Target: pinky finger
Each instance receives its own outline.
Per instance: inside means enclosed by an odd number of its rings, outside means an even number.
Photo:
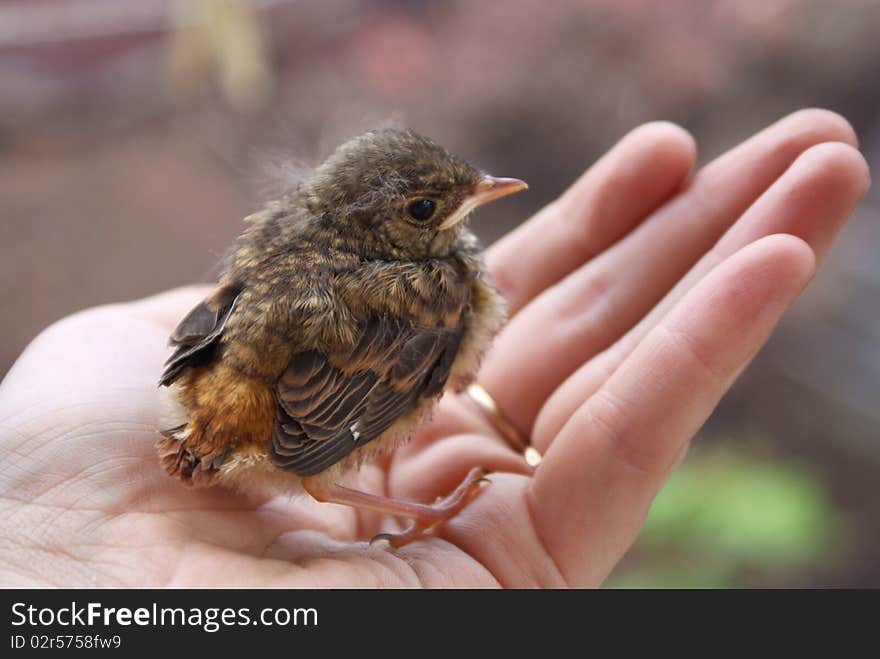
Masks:
[[[652,500],[680,456],[730,385],[766,340],[778,320],[813,274],[816,259],[808,245],[794,236],[776,235],[754,242],[727,259],[688,293],[642,341],[607,382],[576,411],[557,436],[536,474],[529,496],[537,531],[569,584],[598,585],[635,539]],[[585,562],[583,556],[602,557]]]

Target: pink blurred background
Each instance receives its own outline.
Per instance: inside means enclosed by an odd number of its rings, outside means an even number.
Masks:
[[[869,162],[880,172],[880,3],[873,0],[666,0],[590,0],[493,2],[214,0],[8,0],[0,4],[0,308],[4,340],[0,346],[0,376],[41,327],[80,308],[138,297],[212,276],[217,262],[239,230],[241,218],[284,185],[287,174],[321,159],[339,140],[389,119],[414,127],[492,172],[529,180],[530,192],[480,213],[475,229],[489,243],[553,198],[623,134],[645,120],[668,119],[684,125],[698,138],[702,163],[785,113],[813,104],[840,111],[854,124]],[[760,447],[772,460],[806,462],[847,527],[845,547],[837,556],[781,578],[765,572],[737,574],[736,585],[880,585],[880,487],[880,347],[880,203],[875,188],[846,229],[816,282],[706,427],[705,440]]]

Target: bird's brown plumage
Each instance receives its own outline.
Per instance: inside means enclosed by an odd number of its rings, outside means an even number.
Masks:
[[[367,133],[342,146],[299,188],[250,217],[221,278],[219,287],[185,317],[170,338],[175,350],[159,383],[170,387],[178,418],[170,421],[158,448],[166,470],[191,485],[228,484],[246,488],[253,481],[285,482],[278,475],[337,477],[341,471],[406,439],[430,410],[448,382],[460,389],[474,377],[481,356],[504,320],[504,303],[485,273],[476,239],[461,223],[443,230],[437,228],[477,189],[482,175],[435,144],[411,132],[387,130]],[[413,218],[412,200],[427,200],[434,216],[427,220]]]

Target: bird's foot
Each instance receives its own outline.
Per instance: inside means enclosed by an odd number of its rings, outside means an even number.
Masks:
[[[396,548],[403,546],[426,535],[456,515],[479,494],[485,484],[491,481],[486,477],[489,472],[485,468],[477,467],[470,471],[466,477],[451,494],[438,500],[430,506],[424,506],[425,510],[420,514],[414,517],[412,523],[404,531],[397,533],[379,533],[371,539],[371,544],[381,541],[387,541],[391,547]]]
[[[466,477],[450,495],[437,501],[433,505],[406,501],[352,489],[335,483],[327,483],[321,476],[304,478],[301,485],[316,501],[341,504],[391,515],[413,519],[413,524],[400,534],[382,533],[375,536],[371,542],[386,540],[393,547],[399,547],[415,540],[430,532],[459,513],[481,491],[483,484],[489,482],[486,476],[489,472],[480,466],[470,471]]]

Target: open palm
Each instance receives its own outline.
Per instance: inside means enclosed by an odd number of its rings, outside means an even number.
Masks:
[[[200,287],[181,289],[140,301],[92,309],[64,319],[43,332],[22,355],[0,387],[0,520],[3,532],[0,582],[9,585],[194,586],[599,586],[636,537],[651,502],[697,430],[814,272],[815,265],[868,186],[868,172],[847,122],[832,113],[809,109],[783,119],[693,174],[694,143],[682,129],[663,123],[647,124],[629,134],[556,201],[491,248],[487,261],[515,314],[486,359],[479,380],[545,457],[533,473],[468,401],[447,393],[431,423],[395,454],[355,475],[362,488],[426,502],[448,492],[475,464],[492,470],[491,483],[460,515],[428,537],[397,550],[364,541],[380,530],[394,530],[396,520],[314,501],[299,493],[262,501],[219,490],[187,490],[160,471],[154,448],[158,418],[157,382],[171,328],[206,291]]]

